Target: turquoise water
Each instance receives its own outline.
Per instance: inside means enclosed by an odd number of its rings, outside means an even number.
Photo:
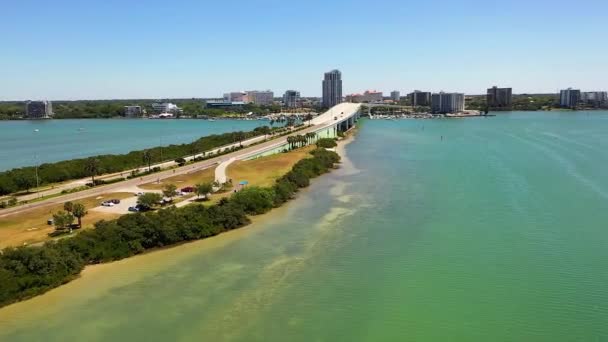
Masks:
[[[0,121],[0,171],[17,167],[35,165],[39,162],[44,163],[103,154],[116,154],[155,146],[179,143],[188,143],[203,136],[241,130],[250,130],[261,125],[267,125],[268,121],[222,120],[213,121],[199,120],[165,120],[119,119],[106,120],[100,119],[68,120],[3,121]]]
[[[443,120],[365,121],[355,141],[346,147],[350,161],[338,171],[317,180],[293,202],[241,231],[104,266],[55,292],[0,310],[0,341],[128,340],[228,341],[608,341],[608,113],[584,113],[511,113],[483,119]]]

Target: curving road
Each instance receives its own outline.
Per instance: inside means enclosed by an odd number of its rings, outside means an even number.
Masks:
[[[4,217],[35,208],[38,208],[68,201],[74,201],[85,198],[99,195],[110,192],[115,192],[126,187],[134,187],[178,175],[200,171],[220,164],[224,161],[232,160],[241,160],[266,151],[271,150],[287,143],[287,137],[317,131],[331,126],[356,114],[360,108],[361,104],[343,103],[331,108],[326,112],[318,116],[311,121],[311,126],[271,140],[259,143],[265,137],[259,137],[244,141],[242,144],[247,147],[231,153],[181,167],[107,185],[96,187],[71,194],[67,194],[37,202],[0,210],[0,217]],[[224,180],[226,177],[224,167]]]

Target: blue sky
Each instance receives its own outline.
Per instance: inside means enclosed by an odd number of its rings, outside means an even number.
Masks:
[[[0,26],[0,100],[39,99],[85,99],[195,97],[217,97],[229,90],[271,89],[280,94],[287,89],[299,89],[303,96],[318,96],[321,92],[320,81],[325,71],[336,68],[343,72],[345,93],[358,92],[369,88],[388,92],[396,88],[404,93],[415,89],[455,91],[477,94],[494,85],[514,87],[514,92],[553,92],[569,86],[590,90],[608,90],[608,0],[589,0],[584,2],[537,0],[479,1],[401,0],[353,1],[313,0],[301,1],[249,0],[213,1],[57,0],[53,1],[7,0],[2,3]]]

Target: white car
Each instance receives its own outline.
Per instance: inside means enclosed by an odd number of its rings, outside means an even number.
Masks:
[[[112,207],[116,205],[113,202],[105,201],[101,203],[101,205],[107,207]]]

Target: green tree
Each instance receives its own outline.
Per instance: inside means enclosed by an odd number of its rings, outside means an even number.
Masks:
[[[240,131],[236,132],[235,133],[235,139],[239,142],[239,146],[242,147],[242,142],[245,138],[246,136],[244,132]]]
[[[273,189],[252,186],[244,189],[236,193],[231,197],[231,201],[241,207],[246,213],[253,214],[262,214],[270,210],[274,205],[274,193]]]
[[[14,178],[14,182],[20,190],[24,190],[29,193],[31,188],[35,185],[35,179],[26,174],[19,174]]]
[[[295,138],[294,136],[288,136],[287,139],[287,143],[289,144],[290,150],[294,148]]]
[[[201,183],[194,186],[196,195],[197,193],[197,198],[200,198],[200,196],[204,196],[205,198],[213,191],[213,187],[211,183]]]
[[[60,211],[54,214],[53,215],[53,222],[55,226],[56,230],[61,231],[65,229],[69,229],[70,233],[72,231],[71,226],[74,220],[74,216],[70,213],[65,211]]]
[[[66,212],[71,213],[73,212],[74,206],[73,202],[69,201],[64,203],[63,208]]]
[[[308,121],[309,126],[311,125],[311,121],[313,118],[312,114],[308,113],[304,118],[305,121]]]
[[[85,167],[85,171],[91,176],[92,180],[92,186],[95,186],[95,177],[99,172],[99,161],[96,157],[91,157],[86,160]]]
[[[337,146],[337,144],[335,140],[330,138],[322,138],[316,141],[318,142],[316,143],[319,148],[333,148]]]
[[[308,145],[309,144],[314,141],[314,140],[316,137],[316,133],[312,132],[308,132],[310,133],[306,133],[305,136],[307,140]]]
[[[146,164],[148,167],[148,172],[152,171],[151,170],[151,166],[152,158],[151,152],[148,150],[144,150],[142,155],[142,159],[145,165]]]
[[[78,227],[82,229],[82,218],[88,214],[88,212],[85,207],[83,203],[77,203],[72,206],[72,212],[71,210],[72,215],[78,219]]]
[[[177,187],[173,184],[166,184],[163,188],[162,192],[164,197],[173,198],[176,194]]]
[[[157,193],[145,193],[138,197],[137,204],[146,208],[150,209],[155,207],[159,204],[162,199],[162,198],[161,194]]]

